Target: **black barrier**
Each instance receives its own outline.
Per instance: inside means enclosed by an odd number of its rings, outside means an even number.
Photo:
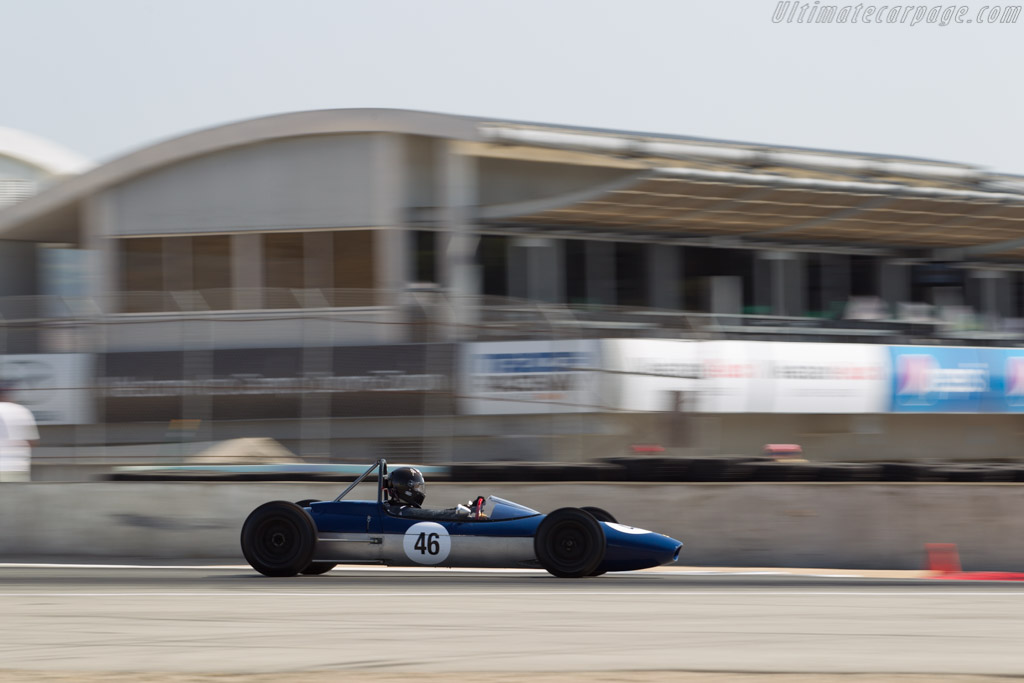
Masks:
[[[455,344],[406,344],[396,345],[311,348],[270,348],[114,353],[100,355],[97,365],[99,394],[103,421],[108,423],[189,419],[240,420],[397,416],[450,415],[455,411],[454,389]]]
[[[625,481],[625,469],[610,463],[576,463],[520,462],[509,462],[455,463],[450,466],[449,479],[453,482],[525,482],[536,481],[540,482],[563,481]]]
[[[867,463],[827,463],[815,465],[815,481],[830,482],[878,481],[881,475],[882,469],[879,465]]]
[[[677,458],[656,456],[606,458],[598,462],[567,463],[512,461],[493,461],[451,464],[442,468],[448,473],[434,472],[429,477],[432,482],[481,483],[524,482],[574,482],[722,483],[753,482],[757,483],[844,482],[1024,483],[1024,463],[843,463],[781,462],[758,458],[728,457]],[[185,471],[175,468],[163,471],[117,472],[101,477],[113,481],[280,481],[341,482],[352,481],[355,475],[335,472],[281,472]]]

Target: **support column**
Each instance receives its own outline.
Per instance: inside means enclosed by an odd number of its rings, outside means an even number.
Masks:
[[[438,144],[438,159],[440,187],[438,191],[442,231],[437,234],[436,250],[439,282],[448,293],[454,323],[461,326],[475,324],[478,314],[476,302],[482,289],[479,269],[475,257],[479,237],[473,233],[478,196],[477,159],[463,151],[459,142],[443,141]]]
[[[30,320],[39,318],[41,313],[40,300],[34,296],[39,294],[39,276],[37,246],[34,242],[27,242],[3,240],[0,244],[0,324],[2,335],[0,339],[0,354],[11,353],[35,353],[39,351],[40,329],[34,325],[17,325],[7,326],[3,324],[3,318]]]
[[[39,293],[38,280],[38,269],[36,249],[37,243],[6,240],[0,240],[0,297],[35,295]]]
[[[380,133],[373,136],[372,166],[370,170],[373,193],[373,233],[374,287],[379,293],[378,301],[383,305],[397,307],[400,296],[411,280],[412,266],[411,236],[406,226],[406,178],[404,152],[404,139],[400,135]]]
[[[841,315],[850,298],[851,292],[851,257],[846,254],[821,254],[821,265],[822,307],[824,311]]]
[[[771,254],[774,252],[758,251],[755,256],[753,263],[754,286],[753,291],[754,296],[753,305],[758,315],[768,315],[772,313],[772,267],[773,263]]]
[[[558,240],[531,237],[511,239],[509,267],[510,275],[510,296],[546,303],[555,303],[565,300],[561,261],[563,244]]]
[[[981,288],[981,304],[982,310],[978,312],[986,330],[998,330],[1001,326],[1002,318],[1008,316],[1009,310],[1009,279],[1006,272],[993,270],[976,270],[971,273]]]
[[[885,303],[889,310],[891,318],[897,318],[899,314],[899,304],[910,302],[911,298],[910,275],[910,265],[891,260],[881,260],[879,264],[879,286],[880,296]]]
[[[797,252],[790,252],[787,262],[786,295],[786,315],[793,316],[804,316],[807,312],[807,287],[806,254]]]
[[[84,263],[87,295],[92,299],[98,311],[105,314],[119,311],[121,306],[120,298],[121,264],[118,251],[119,241],[112,238],[114,231],[113,220],[107,193],[101,193],[87,198],[82,205],[80,217],[81,224],[82,246],[87,253]]]
[[[679,247],[654,244],[648,244],[646,248],[647,272],[648,277],[647,288],[649,305],[655,308],[678,310],[683,308],[680,294],[681,290],[680,286],[681,272]]]
[[[616,305],[616,280],[614,243],[603,241],[586,241],[585,246],[586,270],[586,296],[588,303],[602,305]]]
[[[765,261],[767,272],[757,273],[761,269],[755,261],[755,275],[766,281],[770,294],[768,301],[772,315],[789,316],[800,316],[806,313],[806,279],[804,254],[781,251],[768,251],[758,253],[758,261]]]
[[[509,238],[507,244],[507,258],[508,268],[507,272],[509,297],[517,299],[525,299],[529,298],[528,279],[528,249],[521,244],[526,238]]]
[[[792,291],[796,285],[794,281],[797,271],[793,264],[793,253],[778,251],[769,251],[759,253],[759,258],[766,262],[768,271],[767,276],[769,292],[768,303],[772,315],[782,316],[793,315],[792,311],[797,300]]]
[[[1018,300],[1018,282],[1022,272],[1007,272],[1005,280],[1005,316],[1008,318],[1019,318],[1018,311],[1020,304]]]

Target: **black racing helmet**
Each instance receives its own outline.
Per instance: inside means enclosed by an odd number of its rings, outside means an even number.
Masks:
[[[392,496],[402,502],[418,508],[422,506],[425,499],[425,480],[420,470],[412,467],[401,467],[394,470],[389,474],[387,487],[391,492]]]

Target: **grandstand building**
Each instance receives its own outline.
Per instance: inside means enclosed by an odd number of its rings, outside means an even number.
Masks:
[[[171,365],[193,377],[216,377],[217,353],[271,350],[300,374],[357,378],[358,362],[338,376],[338,347],[388,349],[406,359],[413,345],[490,340],[632,337],[995,345],[1018,346],[1024,335],[1024,179],[957,163],[394,110],[365,109],[300,112],[231,123],[156,144],[66,179],[0,210],[0,259],[29,265],[54,244],[71,251],[81,289],[75,297],[55,286],[47,269],[20,267],[0,273],[0,297],[64,295],[33,309],[31,322],[7,315],[3,351],[8,354],[92,354],[100,379],[146,365],[142,353],[179,353]],[[411,415],[450,415],[457,412],[431,377],[451,373],[455,360],[443,350],[403,369],[427,397]],[[277,435],[285,441],[333,442],[341,427],[310,434],[307,408],[328,421],[340,416],[307,395],[283,415],[294,422]],[[121,428],[111,417],[124,407],[106,405],[95,420],[106,428],[94,441],[145,439],[167,426]],[[201,390],[171,397],[185,407],[168,412],[220,419]],[[476,422],[470,433],[505,435],[507,425]],[[544,432],[574,432],[588,418],[577,416]],[[408,427],[413,450],[423,439],[423,420]],[[875,436],[891,428],[877,420],[863,431]],[[812,428],[793,424],[783,442]],[[239,361],[233,377],[260,363]],[[750,448],[718,439],[716,448]],[[582,432],[601,434],[597,418]],[[147,378],[153,382],[175,383],[172,375]],[[462,433],[452,422],[445,438]]]

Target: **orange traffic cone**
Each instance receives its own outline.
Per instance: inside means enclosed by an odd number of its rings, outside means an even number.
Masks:
[[[927,555],[928,569],[930,571],[942,574],[957,573],[962,571],[959,555],[956,545],[951,543],[929,543],[925,546]]]
[[[950,580],[1012,581],[1024,581],[1024,573],[999,571],[974,571],[966,572],[962,571],[958,550],[955,544],[947,543],[931,543],[926,545],[926,550],[928,561],[928,568],[933,574],[930,578]]]

